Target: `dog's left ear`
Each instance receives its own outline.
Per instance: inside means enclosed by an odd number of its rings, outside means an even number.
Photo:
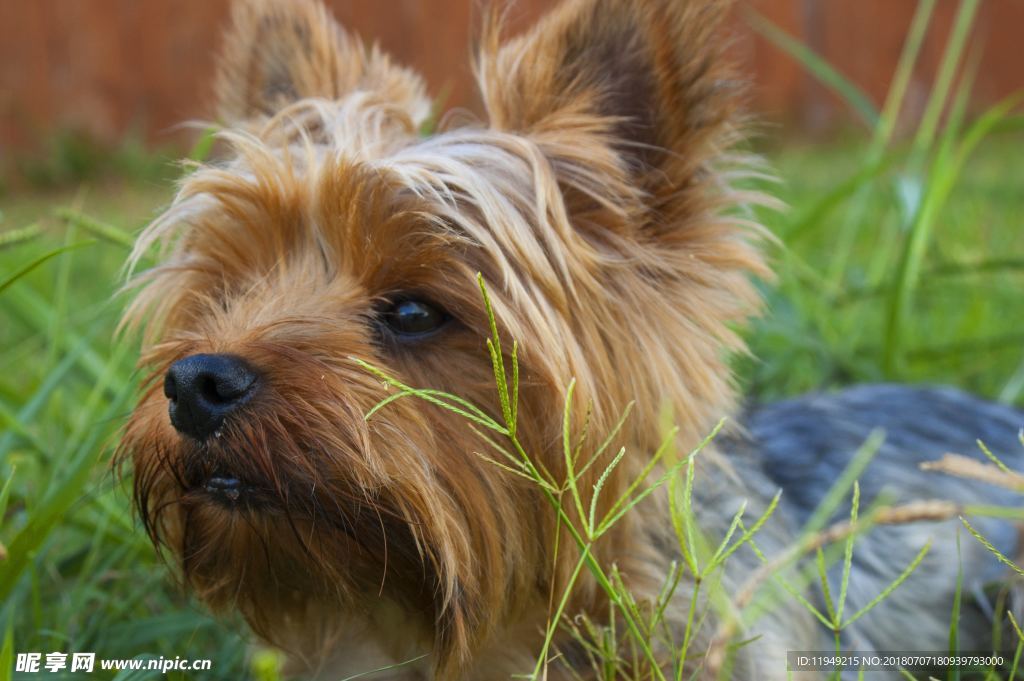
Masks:
[[[217,85],[218,113],[224,122],[236,124],[271,116],[293,102],[307,98],[339,99],[358,90],[409,116],[414,124],[419,124],[430,112],[422,81],[416,74],[395,65],[375,47],[368,48],[357,38],[346,33],[319,0],[235,0],[232,9],[232,28],[227,32],[218,68]]]
[[[526,34],[501,45],[496,21],[486,35],[478,67],[478,79],[492,127],[542,138],[563,148],[586,145],[596,137],[608,143],[637,184],[655,195],[683,190],[712,160],[735,141],[739,88],[722,53],[724,40],[718,29],[731,3],[727,0],[567,0]]]

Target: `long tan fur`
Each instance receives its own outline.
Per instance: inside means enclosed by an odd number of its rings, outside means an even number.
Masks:
[[[184,180],[174,203],[138,240],[134,263],[162,243],[160,264],[139,274],[128,322],[146,327],[142,365],[150,375],[118,455],[134,466],[137,507],[153,539],[173,554],[187,585],[215,610],[239,609],[259,635],[289,652],[300,665],[339,677],[427,654],[404,672],[448,679],[495,679],[526,671],[539,645],[550,593],[564,583],[578,557],[564,539],[555,558],[555,520],[534,486],[478,457],[489,446],[459,417],[415,399],[398,400],[367,421],[363,416],[388,393],[352,359],[368,361],[411,385],[446,390],[499,413],[483,338],[488,326],[474,275],[487,280],[503,336],[522,343],[521,440],[556,478],[563,474],[561,412],[569,379],[577,379],[574,423],[583,424],[589,407],[591,440],[604,437],[630,401],[640,405],[617,438],[628,454],[604,487],[611,500],[636,476],[663,435],[658,416],[667,406],[681,427],[676,449],[686,453],[735,405],[727,357],[743,348],[733,328],[758,308],[750,276],[767,273],[756,245],[761,231],[736,208],[759,199],[731,187],[745,160],[733,150],[740,137],[741,90],[723,57],[720,25],[727,3],[710,0],[568,0],[524,36],[506,41],[498,20],[487,21],[476,69],[488,119],[421,137],[417,132],[430,107],[418,78],[348,35],[313,0],[240,0],[217,81],[226,158],[200,166]],[[159,383],[170,362],[196,352],[229,352],[244,357],[266,376],[269,387],[208,445],[186,441],[169,425]],[[381,301],[410,291],[442,304],[456,320],[436,336],[410,347],[382,340],[374,316]],[[648,530],[629,518],[595,547],[601,562],[618,564],[641,599],[667,564]],[[211,506],[196,489],[212,460],[263,485],[266,508],[241,511]],[[569,612],[603,613],[603,594],[585,574]],[[596,468],[578,486],[591,491]]]

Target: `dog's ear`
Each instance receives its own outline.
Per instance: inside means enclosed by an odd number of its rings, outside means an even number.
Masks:
[[[291,103],[306,98],[339,99],[356,90],[364,91],[405,112],[417,123],[429,114],[429,100],[425,97],[422,81],[416,74],[396,66],[375,47],[367,49],[358,38],[348,35],[318,0],[235,0],[232,9],[233,24],[226,36],[217,74],[218,113],[223,121],[234,124],[270,116]]]
[[[487,30],[478,67],[478,79],[492,127],[551,139],[564,132],[567,143],[583,130],[608,142],[636,181],[636,173],[643,174],[645,190],[658,192],[660,184],[681,188],[700,170],[700,166],[735,140],[739,87],[723,54],[724,38],[718,30],[731,4],[728,0],[567,0],[527,33],[502,45],[497,21]]]

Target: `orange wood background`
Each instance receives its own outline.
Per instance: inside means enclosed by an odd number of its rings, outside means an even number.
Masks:
[[[171,127],[182,120],[210,115],[210,78],[221,32],[227,17],[229,0],[0,0],[0,156],[9,151],[27,153],[56,130],[82,130],[102,142],[114,142],[134,130],[161,144],[176,140]],[[744,18],[744,6],[750,6],[821,53],[869,93],[875,102],[882,102],[917,0],[741,0],[734,23],[735,49],[755,83],[753,106],[762,117],[800,133],[829,132],[850,122],[849,111],[784,54],[753,32]],[[449,104],[474,107],[475,101],[467,62],[479,0],[328,0],[346,27],[380,43],[403,63],[414,66],[425,75],[435,94],[447,91]],[[1024,87],[1024,0],[982,0],[971,43],[981,56],[974,103],[977,108]],[[905,117],[912,118],[921,110],[959,1],[938,0],[932,28],[910,91]],[[522,27],[556,0],[517,0],[512,13],[514,25]]]

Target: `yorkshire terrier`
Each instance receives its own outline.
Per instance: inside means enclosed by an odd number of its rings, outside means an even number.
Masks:
[[[1016,504],[1014,493],[918,468],[948,451],[976,452],[975,438],[1016,464],[1023,414],[946,389],[870,386],[768,406],[740,406],[727,361],[744,347],[736,329],[760,307],[753,278],[767,276],[762,229],[743,208],[766,198],[739,185],[752,160],[742,150],[744,88],[723,50],[722,25],[730,3],[718,0],[566,0],[523,36],[506,40],[497,14],[484,22],[475,71],[486,117],[427,126],[433,108],[420,77],[345,32],[316,0],[239,0],[220,63],[217,93],[225,154],[190,171],[170,208],[140,235],[133,260],[161,245],[158,264],[138,275],[126,323],[143,327],[144,391],[125,431],[118,457],[133,467],[136,510],[155,544],[168,550],[183,581],[210,609],[240,612],[260,639],[285,651],[296,674],[336,679],[381,669],[373,678],[487,681],[532,673],[550,632],[546,679],[627,678],[617,650],[595,665],[597,623],[641,627],[638,613],[660,610],[659,630],[644,644],[649,676],[787,679],[787,650],[836,650],[836,637],[788,593],[754,619],[696,589],[672,520],[683,496],[712,545],[732,531],[737,542],[762,514],[771,516],[715,576],[720,592],[741,599],[745,584],[785,553],[869,433],[880,428],[885,438],[858,482],[865,516],[872,501]],[[961,569],[960,648],[986,650],[998,615],[982,587],[1008,578],[993,554],[968,534],[958,544],[956,514],[938,513],[928,522],[880,525],[858,537],[846,595],[850,614],[871,602],[932,541],[924,560],[883,602],[841,632],[842,650],[946,650]],[[517,445],[548,488],[491,452],[504,445],[472,419],[514,412]],[[584,526],[592,498],[598,519],[649,486],[650,491],[585,551],[567,530]],[[1007,523],[973,517],[970,523],[1007,557],[1018,554],[1017,531]],[[496,361],[517,368],[511,405],[494,386]],[[698,453],[691,484],[684,463],[725,415],[736,421]],[[589,452],[610,437],[603,460],[573,470],[576,442]],[[809,603],[823,609],[823,593],[795,577]],[[400,399],[382,378],[423,391]],[[840,558],[827,569],[839,584],[845,564]],[[683,639],[688,639],[685,670],[676,669]],[[667,416],[678,426],[665,446]],[[582,504],[570,501],[569,475]]]

